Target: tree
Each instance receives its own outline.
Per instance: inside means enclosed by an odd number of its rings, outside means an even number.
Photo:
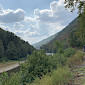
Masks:
[[[79,11],[78,12],[80,15],[83,11],[84,8],[85,10],[85,1],[83,0],[65,0],[65,7],[67,8],[71,8],[72,13],[75,9],[77,7]]]
[[[1,59],[4,55],[4,48],[2,40],[0,40],[0,57]]]
[[[85,9],[84,9],[80,17],[79,21],[80,25],[78,30],[77,33],[79,39],[82,45],[85,45]]]
[[[77,30],[73,30],[70,34],[69,39],[69,43],[71,47],[80,47],[81,45],[81,43],[79,39],[77,38],[79,38],[77,34]]]
[[[85,45],[85,0],[65,0],[65,5],[66,3],[65,7],[67,8],[71,8],[72,13],[76,7],[78,8],[79,18],[79,23],[80,25],[77,31],[77,33],[76,31],[74,35],[78,37],[78,41],[81,43],[81,47],[83,45]],[[73,41],[72,37],[71,38]],[[72,36],[73,36],[73,35],[72,34]],[[76,37],[75,36],[75,38],[76,38]],[[73,43],[72,42],[72,44],[73,44]]]
[[[47,73],[52,71],[52,69],[56,69],[57,67],[57,61],[56,56],[52,57],[54,56],[48,56],[44,53],[46,52],[42,50],[41,51],[37,51],[33,52],[33,54],[31,56],[27,55],[28,58],[26,62],[20,65],[23,78],[24,83],[25,82],[28,81],[29,83],[33,81],[33,79],[34,81],[36,77],[40,78],[41,80],[42,76],[43,76],[47,74]]]
[[[18,49],[12,40],[8,45],[7,48],[6,54],[9,60],[10,59],[18,59],[19,57],[18,53]]]
[[[62,53],[63,53],[64,49],[64,44],[58,41],[56,43],[57,52]]]

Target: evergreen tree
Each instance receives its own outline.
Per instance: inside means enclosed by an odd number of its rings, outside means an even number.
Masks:
[[[4,55],[4,48],[2,40],[0,40],[0,57],[1,59]]]
[[[12,40],[8,45],[7,48],[6,54],[9,60],[10,59],[18,59],[19,57],[18,52],[18,48],[17,50],[16,46]]]

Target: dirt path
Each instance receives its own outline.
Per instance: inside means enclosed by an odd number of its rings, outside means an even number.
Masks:
[[[2,73],[4,71],[8,71],[13,69],[19,66],[19,63],[24,63],[26,61],[21,61],[19,62],[18,62],[14,64],[12,64],[2,68],[0,68],[0,73]]]

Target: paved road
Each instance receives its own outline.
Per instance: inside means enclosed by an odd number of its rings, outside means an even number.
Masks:
[[[13,69],[18,67],[19,65],[18,61],[16,64],[13,64],[6,67],[0,68],[0,72],[1,74],[4,70],[5,72]],[[20,63],[24,63],[26,61],[20,61]]]

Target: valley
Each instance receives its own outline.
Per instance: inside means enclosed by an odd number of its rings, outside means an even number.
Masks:
[[[5,1],[1,0],[0,3],[0,85],[85,85],[85,1],[83,0],[59,0],[55,1],[45,0],[39,1],[41,0],[30,0],[32,1],[25,0],[17,1],[19,0],[14,0],[10,2],[10,0]]]

